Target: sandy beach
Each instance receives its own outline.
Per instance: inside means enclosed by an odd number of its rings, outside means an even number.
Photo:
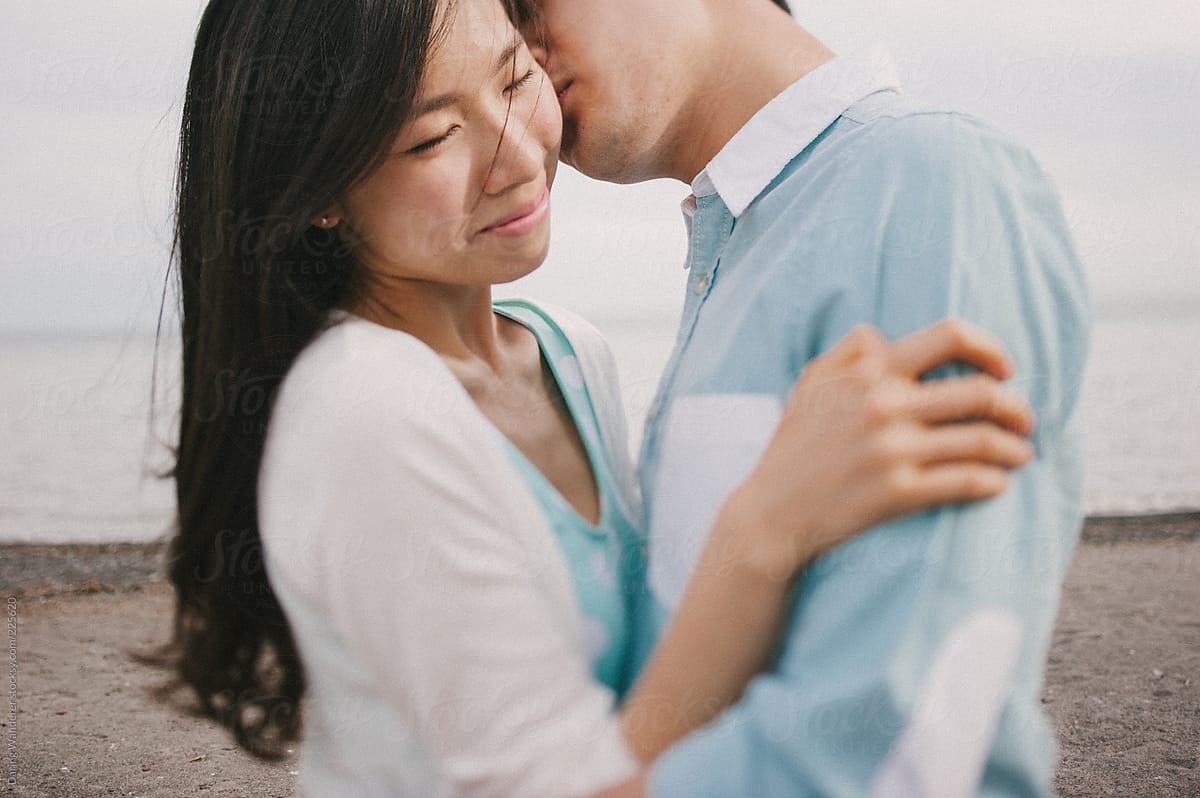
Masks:
[[[219,727],[152,699],[146,688],[161,681],[161,673],[132,660],[130,651],[145,651],[168,637],[172,593],[160,573],[162,546],[111,545],[103,546],[0,546],[0,581],[8,601],[10,669],[16,663],[16,726],[9,711],[4,712],[4,773],[9,793],[18,796],[227,796],[281,797],[293,795],[296,762],[261,763],[240,752]],[[1070,571],[1049,658],[1044,703],[1059,732],[1061,763],[1055,783],[1063,798],[1113,796],[1200,796],[1200,513],[1164,516],[1090,519]]]

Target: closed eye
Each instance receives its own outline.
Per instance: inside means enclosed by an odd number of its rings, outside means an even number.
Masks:
[[[505,93],[512,93],[522,88],[531,82],[536,73],[536,69],[530,68],[522,77],[508,85],[505,89]]]
[[[459,129],[459,125],[455,125],[450,128],[442,135],[423,142],[407,150],[407,154],[419,154],[431,151],[446,141]]]

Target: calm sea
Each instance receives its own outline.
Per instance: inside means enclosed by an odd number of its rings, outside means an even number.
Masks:
[[[171,483],[154,476],[170,463],[164,445],[175,422],[176,375],[174,349],[167,347],[159,378],[158,432],[152,431],[150,393],[154,345],[145,338],[45,339],[0,340],[0,542],[107,542],[152,540],[165,532],[172,512]],[[1200,309],[1182,308],[1169,313],[1136,312],[1097,321],[1084,403],[1088,426],[1086,510],[1092,514],[1128,514],[1200,509]],[[617,354],[635,439],[674,335],[674,318],[664,315],[637,319],[595,318]]]

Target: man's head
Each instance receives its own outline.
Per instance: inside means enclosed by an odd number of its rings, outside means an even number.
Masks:
[[[740,78],[740,64],[720,50],[729,44],[731,31],[743,33],[752,18],[759,27],[786,22],[787,0],[568,0],[526,0],[534,9],[523,28],[532,50],[548,72],[560,100],[564,119],[562,159],[592,177],[624,184],[666,175],[692,179],[686,168],[676,168],[679,155],[690,146],[706,111],[704,106]]]

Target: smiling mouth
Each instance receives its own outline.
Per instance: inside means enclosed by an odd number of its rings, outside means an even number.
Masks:
[[[549,191],[546,187],[534,202],[522,208],[512,215],[486,228],[481,232],[496,234],[503,236],[519,236],[531,231],[540,225],[547,216],[549,208]]]

